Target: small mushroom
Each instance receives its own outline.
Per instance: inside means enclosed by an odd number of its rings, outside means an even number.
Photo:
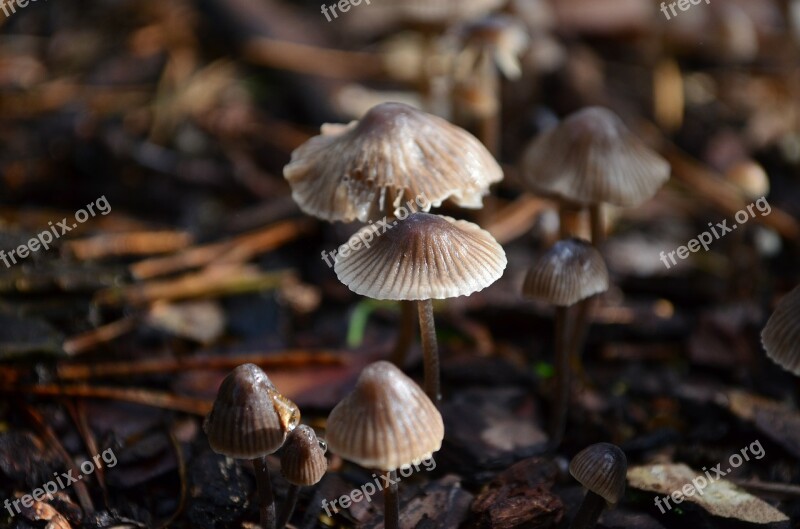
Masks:
[[[260,512],[261,524],[264,529],[275,529],[275,507],[266,456],[275,452],[282,446],[287,436],[299,423],[300,411],[294,403],[280,394],[264,372],[255,364],[244,364],[234,369],[223,381],[219,389],[211,411],[205,420],[204,426],[211,448],[216,452],[232,458],[252,460],[260,498]]]
[[[383,489],[385,501],[385,529],[397,529],[399,525],[399,508],[395,470],[419,463],[440,449],[444,433],[443,420],[435,405],[416,384],[391,363],[380,361],[367,366],[361,373],[353,391],[342,400],[331,412],[328,418],[326,436],[331,451],[363,467],[386,472],[389,485]]]
[[[608,289],[609,281],[608,270],[600,253],[589,242],[578,239],[568,239],[557,242],[533,265],[526,275],[522,290],[524,297],[543,301],[556,306],[555,330],[556,352],[556,380],[555,405],[552,416],[550,432],[551,447],[556,448],[560,444],[564,434],[570,397],[571,375],[570,357],[579,352],[570,348],[577,342],[569,339],[576,333],[583,330],[576,328],[576,318],[570,316],[570,308],[593,295],[604,292]]]
[[[281,452],[280,461],[282,474],[290,486],[288,491],[286,503],[278,521],[277,528],[283,529],[290,518],[295,508],[301,486],[311,486],[319,482],[327,469],[327,463],[324,444],[318,439],[313,428],[305,425],[300,425],[289,434]]]
[[[776,363],[784,369],[800,377],[800,285],[782,298],[775,311],[771,316],[761,334],[762,342],[768,356]]]
[[[293,199],[305,213],[329,221],[364,221],[395,216],[404,203],[422,198],[421,210],[426,211],[449,199],[459,206],[467,208],[480,208],[491,184],[503,179],[503,171],[493,157],[476,138],[464,130],[440,118],[401,103],[384,103],[374,107],[358,121],[345,125],[323,125],[321,135],[313,137],[294,151],[290,163],[284,167],[284,176],[291,186]]]
[[[624,495],[626,483],[627,461],[625,454],[618,446],[608,443],[598,443],[585,448],[572,459],[569,466],[570,474],[588,490],[570,528],[574,529],[590,529],[595,526],[601,513],[606,506],[616,505]]]
[[[440,397],[438,348],[436,340],[434,318],[431,300],[469,295],[492,284],[502,275],[507,263],[505,252],[489,233],[470,222],[432,214],[418,212],[396,222],[385,234],[375,226],[368,226],[355,234],[348,245],[358,249],[340,257],[334,268],[339,280],[357,294],[380,300],[402,300],[417,301],[424,358],[424,385],[427,395],[437,403]],[[365,235],[374,242],[368,247],[355,245],[365,239]]]

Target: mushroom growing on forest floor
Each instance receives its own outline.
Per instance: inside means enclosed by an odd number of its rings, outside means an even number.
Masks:
[[[618,503],[625,493],[627,466],[627,458],[620,448],[610,443],[597,443],[586,448],[577,454],[571,461],[569,467],[570,474],[586,488],[587,492],[581,505],[569,529],[590,529],[595,526],[599,517],[606,505],[612,506]]]
[[[593,246],[586,241],[575,239],[566,239],[558,242],[551,248],[531,267],[526,276],[522,290],[524,297],[543,301],[556,306],[555,330],[556,356],[556,379],[555,406],[551,416],[550,444],[553,449],[560,445],[565,431],[571,383],[570,357],[579,352],[569,348],[575,343],[569,338],[581,330],[576,328],[576,318],[570,318],[570,308],[583,300],[607,290],[609,283],[608,271],[601,255]]]
[[[782,368],[800,377],[800,285],[784,296],[771,316],[761,334],[763,345],[769,357]]]
[[[350,241],[362,241],[364,233],[374,234],[376,240],[368,247],[351,245],[355,249],[337,261],[335,271],[340,281],[358,294],[376,299],[417,301],[424,358],[425,393],[436,403],[440,399],[439,361],[432,304],[432,300],[469,295],[492,284],[502,275],[507,263],[505,252],[489,233],[470,222],[432,214],[417,212],[395,222],[391,229],[383,233],[376,233],[377,227],[367,226],[353,236]]]
[[[244,364],[234,369],[222,382],[212,408],[203,425],[211,447],[215,452],[232,458],[252,460],[260,499],[260,516],[262,529],[274,529],[276,520],[273,492],[266,460],[266,456],[275,452],[283,445],[286,437],[299,423],[300,413],[296,405],[278,392],[263,370],[253,364]]]
[[[444,434],[444,426],[442,418],[436,407],[416,383],[389,362],[379,361],[368,366],[363,370],[352,393],[345,397],[331,412],[328,418],[326,436],[331,451],[365,468],[386,472],[384,483],[385,514],[384,525],[385,529],[397,529],[399,525],[399,506],[396,470],[420,463],[440,449]]]
[[[327,468],[327,461],[325,457],[325,450],[323,442],[318,439],[314,430],[306,425],[300,425],[289,434],[280,456],[281,472],[286,481],[290,483],[285,506],[280,515],[277,525],[278,529],[283,529],[294,511],[301,486],[310,486],[320,482]]]

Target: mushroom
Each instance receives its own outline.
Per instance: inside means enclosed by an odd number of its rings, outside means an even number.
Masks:
[[[323,125],[321,135],[313,137],[294,151],[289,164],[284,167],[284,176],[291,186],[293,199],[305,213],[328,221],[365,222],[386,216],[393,217],[405,202],[425,199],[420,209],[427,211],[448,199],[464,208],[480,208],[490,185],[503,179],[503,171],[493,157],[476,138],[464,130],[440,118],[401,103],[384,103],[374,107],[358,121],[345,125]]]
[[[781,367],[795,375],[800,376],[800,285],[782,298],[775,311],[771,316],[761,334],[762,342],[768,356]]]
[[[456,77],[453,82],[454,90],[459,90],[458,83],[475,83],[480,91],[484,93],[488,104],[477,106],[479,122],[479,136],[488,149],[495,155],[499,153],[501,124],[500,119],[500,72],[508,79],[518,80],[522,73],[519,57],[528,45],[529,39],[525,26],[515,18],[507,15],[492,15],[468,25],[463,31],[462,38],[464,49],[456,61],[466,63],[466,81]],[[458,108],[454,108],[453,115],[457,115]]]
[[[437,403],[440,397],[439,362],[432,305],[431,299],[442,299],[468,295],[492,284],[502,275],[507,263],[505,252],[489,233],[470,222],[427,213],[417,212],[397,221],[384,233],[375,226],[368,226],[355,234],[348,245],[355,249],[337,260],[334,269],[340,281],[358,294],[376,299],[417,301],[424,360],[424,386],[427,395]],[[368,247],[355,245],[367,234],[376,240]]]
[[[608,270],[600,253],[589,242],[578,239],[568,239],[557,242],[531,267],[525,278],[522,291],[526,298],[537,299],[556,306],[555,331],[556,353],[556,377],[555,408],[551,417],[550,439],[551,447],[556,448],[561,442],[565,430],[570,392],[571,371],[570,357],[578,352],[570,348],[575,342],[569,338],[581,330],[576,328],[576,318],[570,318],[570,308],[593,295],[604,292],[608,289],[609,281]]]
[[[328,418],[326,436],[331,451],[363,467],[387,473],[383,481],[390,486],[383,488],[385,503],[384,528],[397,529],[399,525],[399,506],[396,480],[396,470],[418,464],[440,449],[444,433],[443,420],[435,405],[416,384],[391,363],[380,361],[367,366],[361,373],[352,392],[343,399],[331,412]]]
[[[624,494],[626,482],[627,460],[623,451],[615,445],[608,443],[598,443],[589,446],[577,454],[571,461],[569,467],[570,474],[588,490],[584,499],[569,529],[589,529],[595,526],[600,515],[606,505],[611,506],[617,504]]]
[[[243,364],[234,369],[223,381],[219,389],[211,411],[206,418],[203,426],[211,447],[216,452],[232,458],[252,460],[260,499],[260,518],[263,529],[275,529],[275,507],[266,456],[275,452],[282,446],[286,437],[299,423],[300,415],[299,409],[292,401],[281,395],[263,371],[255,364]]]
[[[636,206],[651,198],[669,178],[670,167],[668,162],[648,147],[637,137],[627,129],[619,117],[610,110],[600,107],[587,107],[567,117],[561,124],[537,137],[527,148],[522,158],[521,169],[523,180],[534,192],[558,199],[563,207],[590,208],[592,241],[597,247],[603,239],[602,213],[601,208],[603,203],[626,207]]]
[[[278,521],[277,528],[283,529],[294,511],[301,486],[311,486],[319,482],[327,469],[327,461],[325,457],[326,445],[318,439],[314,430],[306,425],[299,425],[288,436],[281,452],[280,461],[282,474],[290,486],[288,491],[286,503]]]

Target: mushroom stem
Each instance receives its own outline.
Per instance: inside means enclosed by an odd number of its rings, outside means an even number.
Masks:
[[[590,218],[591,241],[595,248],[599,248],[603,243],[605,236],[605,230],[603,218],[602,205],[601,203],[596,203],[589,206]]]
[[[300,490],[300,486],[291,483],[287,493],[286,500],[277,524],[277,529],[283,529],[286,525],[294,512],[297,502]]]
[[[500,149],[500,132],[501,128],[500,123],[500,76],[496,68],[488,51],[484,51],[481,60],[481,75],[483,87],[488,92],[493,104],[492,108],[487,112],[483,112],[480,118],[479,132],[481,140],[486,147],[493,155],[498,156]]]
[[[260,503],[260,522],[263,529],[275,529],[276,517],[274,499],[267,462],[266,455],[264,457],[253,459],[253,463]]]
[[[394,470],[388,472],[389,485],[383,489],[384,495],[384,529],[399,529],[399,504],[398,489],[396,471]]]
[[[569,529],[590,529],[594,527],[606,505],[606,503],[603,497],[591,491],[587,491],[583,501]]]
[[[400,312],[399,333],[392,354],[392,363],[401,368],[405,363],[408,351],[412,343],[415,329],[415,324],[414,303],[410,301],[400,301]]]
[[[431,299],[418,301],[418,307],[421,339],[423,351],[424,371],[424,388],[428,397],[436,404],[440,401],[440,396],[439,359],[432,303]]]
[[[572,330],[569,334],[571,335],[571,339],[568,345],[568,354],[571,360],[571,364],[577,368],[579,373],[582,372],[582,352],[585,346],[589,328],[589,322],[588,320],[591,306],[596,296],[592,296],[578,302],[576,311],[573,316]]]
[[[568,307],[558,306],[556,310],[555,331],[556,350],[555,367],[556,374],[555,405],[551,419],[550,438],[550,445],[553,450],[561,444],[566,426],[567,413],[570,395],[571,369],[570,363],[569,344]]]

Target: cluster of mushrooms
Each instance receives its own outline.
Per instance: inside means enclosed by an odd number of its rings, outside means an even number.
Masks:
[[[485,289],[502,276],[507,264],[505,252],[493,236],[475,224],[429,212],[447,200],[462,208],[480,208],[491,185],[503,179],[503,171],[488,148],[470,133],[444,119],[401,103],[383,103],[372,108],[359,120],[346,125],[324,125],[320,133],[295,150],[283,173],[292,188],[292,196],[303,212],[329,222],[360,222],[365,225],[347,242],[351,250],[336,257],[334,270],[339,280],[357,294],[374,299],[400,301],[402,326],[391,362],[380,361],[365,367],[352,391],[329,414],[325,434],[328,450],[362,467],[386,474],[392,484],[396,471],[422,461],[441,448],[445,432],[438,406],[441,398],[438,350],[432,301],[463,296]],[[572,391],[571,372],[583,351],[593,299],[609,289],[609,273],[600,251],[606,234],[604,206],[634,207],[650,199],[669,178],[671,166],[625,127],[621,119],[607,108],[591,107],[578,111],[532,141],[520,161],[521,181],[528,190],[558,202],[561,237],[529,268],[522,287],[522,296],[554,306],[555,372],[547,449],[552,454],[563,440]],[[310,427],[301,425],[298,407],[281,395],[258,366],[246,365],[238,367],[223,383],[205,427],[212,448],[223,455],[253,460],[261,502],[261,524],[266,529],[285,526],[291,515],[299,487],[316,484],[326,471],[325,449]],[[575,455],[568,470],[588,491],[571,527],[578,529],[594,527],[604,506],[616,504],[624,494],[627,463],[624,453],[614,445],[599,442]],[[767,354],[787,369],[800,375],[800,286],[784,300],[762,333]],[[405,356],[414,332],[414,304],[418,315],[424,370],[422,388],[402,372]],[[281,472],[292,487],[286,504],[277,516],[265,457],[280,450]],[[385,528],[399,528],[397,485],[384,488]],[[402,205],[423,196],[421,210],[401,215]],[[491,27],[475,28],[476,35],[494,35]],[[587,217],[589,226],[582,231],[580,221]],[[589,241],[578,237],[583,232],[591,234]]]

